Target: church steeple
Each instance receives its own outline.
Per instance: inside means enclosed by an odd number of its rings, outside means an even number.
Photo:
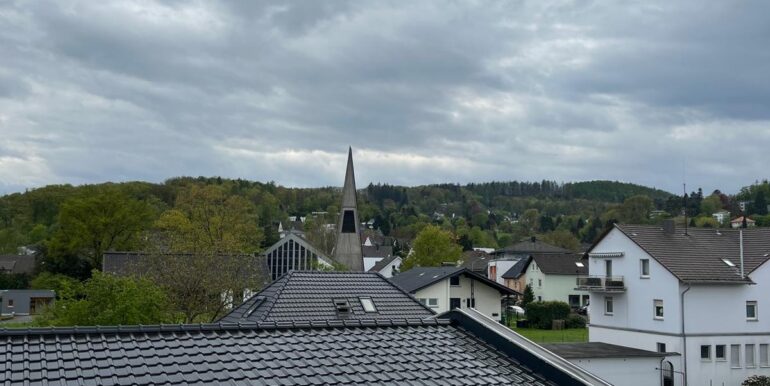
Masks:
[[[334,250],[334,257],[336,261],[346,266],[352,271],[363,271],[363,259],[360,236],[360,226],[357,209],[356,191],[354,171],[352,156],[352,147],[349,149],[346,172],[342,195],[342,202],[339,222],[338,222],[336,246]]]

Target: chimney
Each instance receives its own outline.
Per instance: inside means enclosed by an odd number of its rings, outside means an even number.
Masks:
[[[675,224],[674,220],[670,219],[669,219],[662,221],[662,227],[665,235],[673,235],[675,232]]]

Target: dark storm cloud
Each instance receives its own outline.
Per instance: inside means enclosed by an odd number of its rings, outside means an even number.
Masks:
[[[770,92],[768,3],[639,2],[615,7],[589,1],[419,2],[188,2],[187,1],[15,2],[0,6],[0,193],[56,182],[81,183],[137,179],[159,181],[177,175],[222,175],[304,186],[337,185],[342,178],[346,147],[354,146],[360,183],[377,181],[400,184],[518,179],[563,181],[593,179],[625,180],[677,191],[685,177],[690,185],[732,190],[766,176],[770,138]]]

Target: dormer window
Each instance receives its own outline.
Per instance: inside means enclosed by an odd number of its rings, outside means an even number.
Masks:
[[[360,301],[363,308],[366,313],[372,313],[377,312],[376,308],[371,298],[360,298]]]
[[[336,310],[339,315],[347,315],[352,313],[352,311],[348,300],[346,299],[336,299],[335,298],[334,303]]]

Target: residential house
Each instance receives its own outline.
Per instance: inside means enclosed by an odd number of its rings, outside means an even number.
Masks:
[[[10,329],[0,329],[0,350],[4,355],[0,370],[6,385],[66,384],[163,385],[211,384],[250,385],[254,384],[339,385],[365,384],[380,385],[403,384],[439,385],[456,384],[496,384],[546,386],[610,386],[607,382],[524,338],[473,309],[456,309],[434,317],[428,309],[375,274],[354,273],[291,272],[256,295],[222,322],[216,324]]]
[[[462,309],[473,308],[497,321],[501,320],[501,302],[503,298],[514,297],[521,294],[482,276],[463,267],[418,267],[394,276],[390,280],[422,302],[439,313],[458,308]]]
[[[745,227],[755,227],[756,225],[756,221],[748,217],[740,216],[730,221],[731,227],[735,229],[736,228],[740,228],[744,227],[744,221],[745,223]]]
[[[527,284],[529,284],[537,301],[560,301],[568,303],[571,307],[576,308],[589,304],[589,292],[576,289],[576,280],[579,276],[588,274],[587,263],[582,254],[533,254],[521,260],[503,275],[508,287],[521,292]]]
[[[725,210],[720,210],[720,211],[713,213],[712,216],[719,224],[725,224],[730,218],[730,212]]]
[[[53,304],[55,297],[55,292],[51,290],[32,290],[10,289],[8,290],[0,290],[0,315],[34,315],[39,313],[45,308]]]
[[[591,292],[589,340],[626,346],[644,350],[681,353],[681,357],[668,357],[662,362],[664,385],[738,385],[752,374],[770,376],[770,266],[770,228],[735,229],[711,229],[699,228],[677,229],[671,220],[660,226],[616,225],[601,236],[589,252],[589,276],[578,279],[578,287]]]
[[[615,385],[630,386],[648,386],[661,384],[661,373],[660,369],[661,363],[666,357],[675,356],[679,354],[636,349],[629,347],[598,342],[584,342],[580,343],[558,343],[544,344],[543,347],[565,359]]]
[[[463,254],[462,261],[460,265],[462,267],[485,276],[487,275],[487,266],[488,262],[492,260],[493,256],[487,252],[483,250],[475,250],[464,251]]]
[[[488,270],[487,277],[495,281],[500,284],[504,284],[505,280],[501,276],[512,268],[517,262],[533,253],[546,254],[554,254],[571,253],[569,250],[546,243],[533,236],[528,239],[504,248],[497,250],[491,254],[495,257],[488,263]]]
[[[394,255],[380,260],[366,272],[371,272],[378,273],[387,278],[389,278],[393,276],[399,272],[403,260],[400,256]]]
[[[35,255],[24,254],[26,255],[0,255],[0,273],[15,274],[32,274],[35,266]]]

